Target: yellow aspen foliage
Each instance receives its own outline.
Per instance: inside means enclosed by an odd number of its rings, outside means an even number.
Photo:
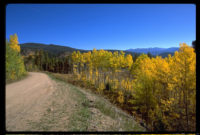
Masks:
[[[95,71],[95,76],[98,77],[99,75],[98,70]]]
[[[132,88],[132,84],[130,80],[128,80],[128,90],[131,90]]]
[[[15,35],[10,35],[10,37],[9,44],[11,48],[18,52],[20,52],[20,46],[17,44],[19,44],[17,34],[13,34]]]
[[[23,59],[19,52],[20,52],[20,46],[17,44],[19,44],[18,39],[16,34],[12,35],[10,37],[9,43],[7,40],[6,43],[6,63],[5,61],[6,65],[6,82],[8,82],[14,80],[15,80],[26,74],[24,63]]]
[[[121,88],[124,88],[125,90],[125,81],[126,80],[122,79],[121,84]]]
[[[141,70],[140,66],[142,66],[143,60],[149,57],[145,54],[143,54],[139,56],[133,64],[131,68],[131,74],[134,76],[138,74],[140,74]]]
[[[92,78],[91,82],[94,86],[95,83],[95,80],[93,79]]]
[[[82,72],[81,79],[82,81],[86,81],[86,75],[83,73]]]
[[[128,81],[127,79],[126,79],[125,85],[125,89],[128,90],[129,88],[128,84],[129,86]]]
[[[106,77],[105,81],[106,83],[109,82],[109,78],[107,74]]]
[[[119,54],[117,50],[113,53],[108,51],[93,49],[93,51],[85,53],[75,52],[72,53],[73,74],[78,74],[80,73],[82,81],[88,81],[92,84],[94,84],[97,90],[103,92],[105,88],[110,95],[117,93],[117,98],[113,99],[122,105],[128,102],[129,104],[129,111],[134,112],[134,114],[139,112],[143,119],[151,130],[161,131],[165,130],[170,131],[182,130],[187,131],[195,129],[196,117],[196,55],[193,48],[184,43],[180,45],[179,51],[175,52],[173,56],[169,55],[165,58],[158,56],[149,58],[147,54],[142,54],[133,62],[132,56],[129,54],[125,56],[125,54],[122,50]]]
[[[127,59],[124,61],[126,61],[128,69],[130,70],[133,63],[133,60],[131,55],[129,54],[128,54],[125,59]]]
[[[180,48],[178,52],[175,52],[173,61],[173,66],[171,67],[173,72],[170,74],[173,74],[174,78],[174,83],[172,83],[173,87],[176,91],[178,93],[177,98],[179,105],[182,109],[184,112],[185,117],[184,118],[184,122],[186,126],[186,130],[187,129],[192,125],[188,123],[196,113],[196,109],[195,108],[196,102],[195,98],[196,94],[196,55],[193,48],[184,43],[182,44],[180,44]],[[196,126],[194,125],[193,125],[194,127]]]
[[[128,64],[128,60],[127,62],[124,57],[125,55],[126,54],[122,51],[120,51],[120,55],[118,59],[119,59],[119,61],[121,68],[125,68],[126,66],[126,61]]]
[[[80,80],[81,79],[81,75],[79,74],[77,74],[77,79]]]
[[[122,91],[118,91],[118,94],[117,101],[122,104],[123,102],[124,104],[124,95]]]
[[[73,64],[73,73],[76,74],[77,74],[77,65],[75,64]]]
[[[116,90],[118,87],[119,83],[117,79],[114,79],[110,82],[112,82],[113,86],[112,88]]]
[[[105,89],[105,86],[103,82],[101,82],[100,84],[99,82],[98,91],[101,91]]]
[[[93,72],[91,68],[89,68],[89,80],[92,80],[92,76]]]

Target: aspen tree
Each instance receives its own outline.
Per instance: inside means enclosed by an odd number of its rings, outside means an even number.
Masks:
[[[20,52],[20,45],[19,47],[18,43],[19,45],[18,38],[17,34],[13,34],[15,35],[10,35],[9,43],[10,47],[18,52]]]

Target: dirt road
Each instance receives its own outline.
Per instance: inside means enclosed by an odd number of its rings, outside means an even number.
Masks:
[[[28,77],[20,81],[10,84],[6,85],[6,130],[9,131],[144,131],[145,129],[135,122],[134,118],[125,113],[121,110],[110,103],[105,99],[87,91],[83,89],[72,85],[65,82],[60,81],[54,78],[50,78],[47,74],[34,72],[29,72]]]
[[[54,90],[54,85],[55,85],[52,80],[48,77],[48,75],[41,73],[36,73],[30,72],[27,78],[24,79],[18,82],[13,83],[8,85],[6,85],[6,127],[8,131],[11,130],[17,130],[15,131],[27,129],[27,121],[30,120],[35,119],[39,119],[41,114],[45,111],[44,105],[48,102],[47,100]]]

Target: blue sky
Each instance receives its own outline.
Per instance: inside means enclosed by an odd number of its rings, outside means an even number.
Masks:
[[[32,42],[39,43],[63,45],[81,49],[117,49],[124,50],[132,48],[137,48],[160,47],[166,48],[171,47],[178,47],[180,43],[184,42],[191,45],[192,41],[196,39],[196,6],[193,4],[9,4],[6,8],[6,38],[8,39],[11,34],[17,33],[20,43]]]

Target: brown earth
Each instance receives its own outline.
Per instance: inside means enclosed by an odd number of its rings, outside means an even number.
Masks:
[[[61,81],[56,80],[50,78],[47,74],[34,72],[29,72],[28,77],[24,79],[17,82],[6,85],[6,130],[9,131],[145,131],[145,129],[136,123],[133,117],[127,114],[120,109],[113,105],[107,100],[86,90]]]
[[[28,77],[20,81],[10,84],[6,85],[6,129],[9,131],[23,131],[27,129],[28,127],[27,121],[30,120],[35,119],[39,119],[44,112],[45,110],[45,105],[48,104],[48,99],[55,89],[54,89],[56,85],[48,76],[48,75],[41,73],[36,73],[30,72],[29,74],[28,72]]]

